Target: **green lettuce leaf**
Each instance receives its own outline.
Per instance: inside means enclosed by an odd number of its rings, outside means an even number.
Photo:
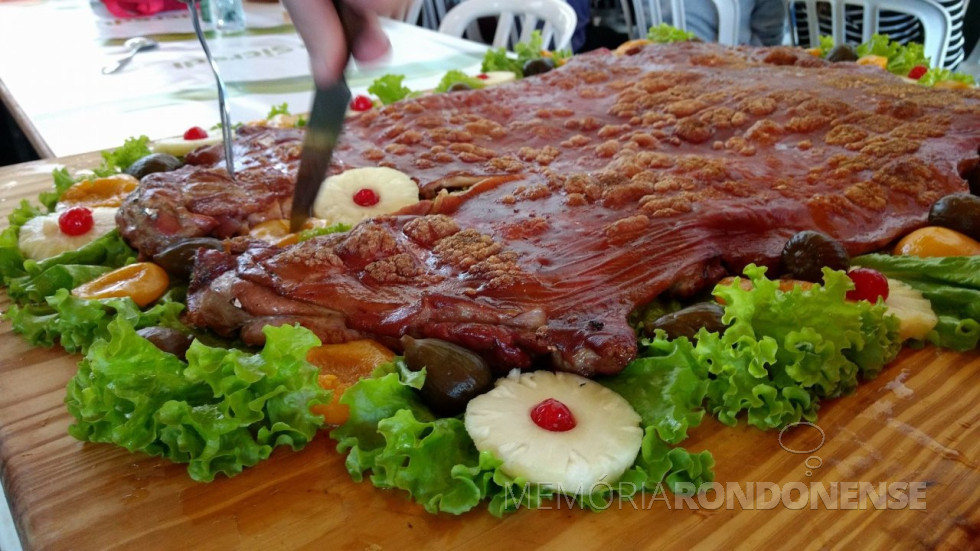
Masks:
[[[919,84],[927,86],[933,86],[940,82],[949,81],[960,82],[971,86],[975,84],[975,78],[970,74],[954,72],[948,69],[935,67],[929,69],[918,81]]]
[[[495,49],[491,48],[484,55],[481,66],[481,71],[485,73],[492,71],[509,71],[515,73],[519,78],[523,76],[522,66],[524,66],[504,48],[499,48]]]
[[[97,276],[98,268],[117,268],[135,260],[136,252],[129,247],[115,229],[74,251],[67,251],[56,256],[39,261],[21,258],[21,271],[26,274],[7,281],[9,298],[21,303],[27,301],[36,303],[51,295],[57,288],[72,288]]]
[[[48,212],[53,212],[57,202],[65,191],[73,185],[84,178],[75,178],[70,175],[65,167],[52,171],[52,178],[55,190],[39,193],[39,201],[47,208]]]
[[[18,244],[20,227],[28,220],[43,213],[24,199],[8,218],[10,225],[0,233],[0,276],[4,285],[8,285],[12,279],[26,275],[24,267],[25,256],[21,253]]]
[[[911,42],[900,47],[893,57],[890,58],[887,65],[887,70],[894,74],[902,76],[907,76],[913,67],[919,66],[930,67],[930,59],[924,55],[924,46],[919,43]]]
[[[291,114],[288,106],[288,102],[284,102],[278,105],[273,105],[270,110],[266,116],[266,119],[271,119],[278,115],[285,115],[287,116]]]
[[[741,289],[738,279],[730,285],[717,285],[713,293],[726,304],[724,321],[730,325],[722,335],[700,331],[694,353],[705,365],[712,378],[708,385],[708,409],[724,423],[734,424],[739,414],[744,411],[750,424],[762,429],[779,427],[803,419],[814,420],[820,399],[840,396],[852,392],[856,387],[859,374],[870,378],[897,355],[900,345],[897,338],[897,319],[887,315],[883,304],[872,305],[866,301],[848,302],[843,297],[854,285],[844,273],[824,269],[824,284],[805,291],[798,287],[788,292],[779,291],[779,284],[764,277],[765,268],[750,265],[745,271],[753,286],[752,290]]]
[[[832,36],[826,35],[821,35],[819,38],[819,42],[820,56],[825,58],[829,53],[836,45]]]
[[[559,494],[553,490],[504,473],[500,468],[502,462],[489,453],[477,451],[460,417],[436,418],[414,391],[422,386],[425,371],[411,373],[400,359],[378,368],[371,378],[359,381],[345,392],[340,401],[350,407],[349,421],[330,433],[338,442],[338,452],[347,453],[346,466],[354,481],[362,481],[366,472],[371,472],[369,479],[376,487],[403,490],[430,513],[445,512],[460,514],[486,501],[490,513],[499,516],[524,508],[536,508],[551,500],[561,500],[569,506],[598,510],[606,509],[619,491],[628,498],[640,488],[657,489],[662,482],[675,486],[685,482],[699,484],[713,479],[711,468],[713,461],[708,453],[692,454],[680,448],[671,448],[657,433],[663,429],[676,438],[683,431],[679,427],[647,427],[637,464],[624,475],[622,484],[598,484],[593,494],[578,496]],[[688,410],[690,397],[678,401],[678,396],[687,394],[683,387],[705,388],[684,374],[684,368],[673,370],[668,367],[669,356],[661,354],[661,358],[638,364],[633,375],[637,380],[646,372],[653,372],[676,391],[653,393],[648,382],[649,397],[640,392],[638,400],[648,405],[650,416],[659,411],[682,419],[673,425],[690,424],[701,417]]]
[[[900,43],[891,41],[889,35],[875,34],[868,41],[859,45],[856,49],[858,56],[861,57],[868,55],[875,55],[884,57],[890,60],[897,55],[902,47]]]
[[[122,146],[114,150],[102,152],[103,161],[101,166],[93,170],[94,174],[98,177],[104,177],[122,172],[139,159],[151,153],[149,146],[149,138],[144,135],[137,137],[133,137],[127,138]]]
[[[540,32],[536,30],[532,32],[529,41],[515,44],[513,54],[502,48],[488,50],[485,54],[481,67],[481,72],[498,71],[509,71],[515,73],[518,78],[523,78],[523,68],[528,61],[550,56],[556,67],[562,64],[574,55],[570,50],[545,51],[543,41]]]
[[[368,87],[367,91],[377,97],[383,104],[387,105],[401,100],[409,96],[413,92],[402,84],[405,77],[404,75],[387,74],[377,79]]]
[[[297,450],[309,442],[322,424],[322,417],[310,413],[310,406],[327,401],[330,394],[317,386],[317,368],[306,362],[306,351],[320,343],[312,333],[299,327],[265,327],[267,342],[260,354],[206,347],[196,340],[188,352],[188,364],[164,352],[136,334],[134,328],[121,317],[108,326],[110,338],[94,344],[79,365],[78,372],[68,385],[65,403],[77,422],[69,427],[69,433],[80,440],[111,443],[136,451],[188,464],[188,472],[195,481],[210,481],[220,472],[230,477],[266,458],[275,446],[288,445]]]
[[[639,358],[633,361],[617,376],[598,381],[623,396],[641,416],[643,426],[654,428],[665,442],[675,444],[687,438],[687,430],[700,424],[704,413],[701,405],[706,395],[708,382],[707,373],[694,355],[694,348],[688,339],[670,340],[661,332],[640,351]]]
[[[13,305],[3,316],[11,322],[12,328],[34,346],[50,347],[57,343],[70,353],[80,352],[85,353],[93,343],[100,339],[107,339],[110,335],[108,327],[115,318],[120,318],[137,329],[158,325],[179,329],[185,328],[178,318],[185,305],[170,293],[152,307],[143,312],[130,298],[118,298],[98,300],[83,299],[72,296],[68,289],[59,289],[52,295],[45,298],[44,304]]]
[[[647,39],[655,43],[668,43],[689,41],[697,37],[694,33],[682,30],[665,23],[659,25],[650,27],[648,31]]]
[[[468,76],[463,72],[459,70],[450,70],[443,77],[434,90],[439,93],[447,92],[454,85],[458,83],[466,86],[472,89],[481,89],[486,86],[484,82],[477,78]]]
[[[338,223],[325,227],[316,227],[300,231],[298,235],[298,242],[306,241],[315,237],[328,234],[345,232],[350,230],[352,226],[350,224]]]

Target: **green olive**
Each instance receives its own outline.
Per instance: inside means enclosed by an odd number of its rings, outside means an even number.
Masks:
[[[550,58],[538,58],[529,60],[522,66],[522,75],[525,77],[546,73],[555,68],[554,61]]]
[[[850,264],[849,255],[839,242],[823,233],[808,230],[799,232],[789,239],[782,252],[781,259],[784,271],[793,278],[811,282],[821,282],[823,277],[822,268],[828,267],[834,270],[847,270]]]
[[[854,47],[847,44],[842,44],[833,47],[828,53],[826,57],[827,60],[833,62],[850,62],[857,61],[859,57]]]
[[[436,413],[445,416],[453,416],[463,412],[470,399],[489,390],[493,381],[491,372],[485,361],[478,355],[458,345],[438,339],[416,339],[405,335],[402,339],[405,361],[410,370],[417,371],[426,368],[425,382],[419,392],[424,402]]]
[[[929,213],[929,223],[936,226],[940,226],[957,231],[970,237],[975,240],[980,240],[980,197],[963,193],[945,196],[934,203]]]
[[[184,279],[189,277],[193,266],[194,256],[199,249],[204,248],[219,250],[224,250],[224,242],[218,239],[202,237],[184,239],[175,243],[160,251],[152,257],[153,262],[162,267],[172,276]]]
[[[652,336],[657,329],[664,330],[670,339],[682,337],[692,338],[703,328],[710,332],[723,332],[726,326],[721,320],[725,310],[722,306],[714,302],[702,302],[662,316],[656,319],[652,324],[644,326],[644,332]]]
[[[464,82],[457,82],[449,86],[447,90],[451,92],[456,91],[468,91],[474,89],[470,85]]]
[[[145,156],[137,160],[125,170],[126,173],[139,179],[151,173],[172,171],[183,166],[183,162],[173,155],[161,153],[154,153]]]

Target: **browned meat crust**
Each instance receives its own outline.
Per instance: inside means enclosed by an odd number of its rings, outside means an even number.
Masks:
[[[580,56],[559,70],[497,89],[426,97],[363,114],[349,123],[334,169],[372,165],[392,166],[411,174],[431,200],[410,213],[367,221],[345,235],[325,237],[282,250],[260,249],[232,259],[210,251],[189,296],[189,319],[224,332],[254,336],[260,323],[301,322],[331,341],[371,335],[392,341],[402,334],[442,337],[479,351],[501,366],[527,367],[540,358],[550,358],[554,367],[590,375],[617,372],[635,355],[635,336],[625,321],[630,310],[664,292],[691,293],[750,262],[772,265],[786,239],[800,229],[819,229],[840,239],[852,254],[875,250],[924,221],[930,204],[942,195],[967,189],[966,172],[975,169],[980,141],[980,91],[941,91],[913,86],[876,69],[847,64],[829,64],[793,49],[727,49],[709,43],[648,47],[627,58],[603,54]],[[192,168],[170,178],[178,190],[221,168]],[[475,179],[483,181],[461,194],[435,196],[438,189]],[[237,212],[238,229],[271,210],[263,206]],[[245,162],[265,153],[246,142]]]

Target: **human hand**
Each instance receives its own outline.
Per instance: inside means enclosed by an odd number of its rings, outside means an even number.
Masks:
[[[343,28],[333,0],[282,0],[310,55],[312,74],[317,85],[322,87],[333,83],[340,77],[347,62],[348,49]],[[403,13],[411,0],[340,0],[352,19],[356,19],[357,25],[347,25],[354,35],[350,37],[350,52],[358,61],[372,61],[384,57],[390,49],[390,44],[378,21],[378,16],[396,16]]]

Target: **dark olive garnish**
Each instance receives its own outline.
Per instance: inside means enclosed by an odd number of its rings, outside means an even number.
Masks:
[[[553,60],[549,58],[538,58],[529,60],[522,66],[522,73],[524,77],[547,73],[556,67]]]
[[[485,392],[490,389],[493,379],[490,369],[482,358],[474,353],[458,345],[438,339],[416,339],[405,335],[402,339],[405,361],[410,370],[417,371],[426,368],[426,375],[424,385],[419,391],[423,400],[435,413],[446,416],[452,416],[463,412],[470,399]]]
[[[670,339],[682,337],[692,338],[703,328],[710,332],[723,332],[726,326],[721,320],[724,313],[724,307],[714,302],[702,302],[662,316],[656,319],[652,324],[644,326],[644,331],[651,336],[656,329],[664,330]]]
[[[976,240],[980,240],[980,197],[963,193],[944,196],[934,203],[930,211],[928,220],[931,225],[940,226],[960,232]]]
[[[185,239],[177,242],[160,251],[152,257],[153,262],[165,269],[170,275],[185,279],[189,277],[192,269],[194,256],[199,249],[204,248],[224,250],[224,242],[214,238],[198,237]]]
[[[447,90],[451,92],[456,91],[468,91],[474,89],[470,85],[464,82],[457,82],[449,86]]]
[[[842,44],[834,47],[829,51],[826,57],[827,60],[833,62],[846,62],[857,61],[859,57],[856,50],[853,46],[846,44]]]
[[[126,173],[139,179],[151,173],[172,171],[183,166],[183,162],[175,156],[162,153],[154,153],[145,156],[137,160],[125,170]]]
[[[137,334],[148,340],[159,349],[174,355],[183,361],[186,361],[186,353],[190,346],[193,340],[192,336],[182,333],[174,329],[160,326],[153,326],[137,330]]]
[[[823,277],[822,268],[828,267],[834,270],[846,270],[850,263],[849,255],[839,242],[823,233],[808,230],[799,232],[789,239],[784,247],[781,256],[781,260],[785,273],[795,279],[812,282],[821,282]]]

